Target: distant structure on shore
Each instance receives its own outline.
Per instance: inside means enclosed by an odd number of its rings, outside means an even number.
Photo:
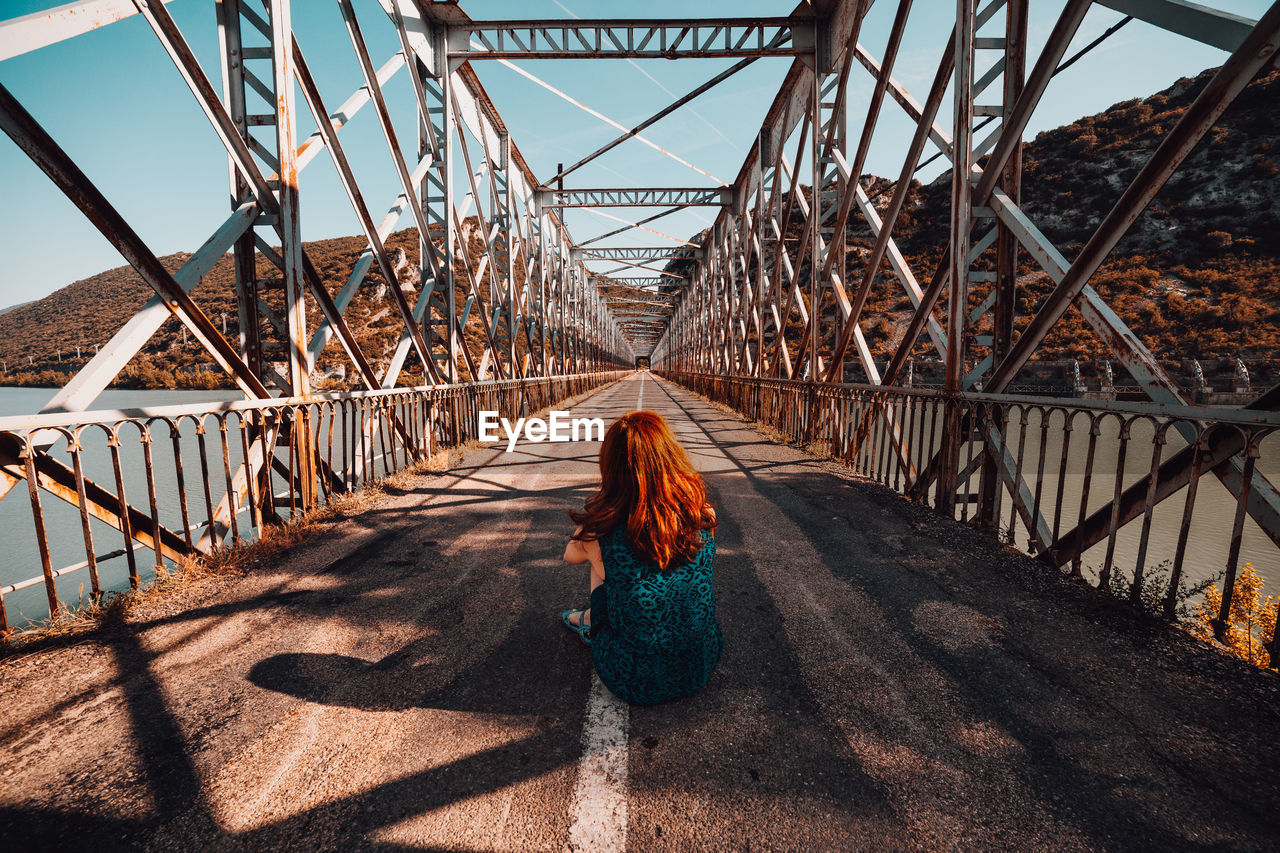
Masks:
[[[1007,391],[1011,393],[1092,400],[1147,400],[1135,379],[1110,360],[1091,361],[1072,359],[1034,361],[1027,364]],[[1215,359],[1186,359],[1161,363],[1164,369],[1186,389],[1192,402],[1202,405],[1242,406],[1256,396],[1255,387],[1268,387],[1280,381],[1280,360],[1236,357]],[[941,362],[933,359],[911,359],[906,368],[904,385],[908,387],[937,388],[943,386],[943,368]],[[849,376],[849,381],[860,381]]]

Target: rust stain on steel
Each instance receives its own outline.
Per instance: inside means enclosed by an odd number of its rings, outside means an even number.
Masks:
[[[19,476],[28,481],[29,489],[36,485],[50,494],[74,506],[80,506],[75,471],[37,449],[25,459],[24,441],[12,433],[0,432],[0,467],[11,476]],[[133,539],[148,548],[157,548],[165,558],[177,559],[191,552],[182,537],[162,527],[158,527],[159,535],[157,542],[151,516],[127,504],[122,508],[118,498],[91,480],[85,479],[84,484],[88,512],[96,518],[122,531],[122,521],[127,519]],[[35,479],[30,479],[33,472]]]

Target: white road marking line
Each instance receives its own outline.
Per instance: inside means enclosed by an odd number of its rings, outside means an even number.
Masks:
[[[644,389],[645,375],[641,374],[640,385],[637,402],[637,410],[643,409],[643,393]]]
[[[625,850],[627,825],[627,787],[628,765],[627,732],[629,716],[629,706],[607,689],[593,672],[592,682],[582,740],[584,748],[579,767],[573,798],[573,822],[569,830],[568,850],[586,853],[602,853]]]
[[[568,850],[583,853],[605,853],[625,850],[627,825],[628,735],[629,705],[608,690],[593,671],[582,739],[583,749],[573,796],[572,819],[568,841]],[[636,408],[642,408],[643,374]]]

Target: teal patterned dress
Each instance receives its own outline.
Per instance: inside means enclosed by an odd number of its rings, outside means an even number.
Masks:
[[[716,616],[711,572],[716,545],[709,531],[703,531],[703,547],[693,558],[664,573],[655,562],[637,553],[625,538],[625,526],[620,524],[600,539],[606,580],[592,593],[591,648],[595,669],[602,682],[616,695],[632,704],[650,704],[689,695],[702,689],[718,662],[724,642]]]

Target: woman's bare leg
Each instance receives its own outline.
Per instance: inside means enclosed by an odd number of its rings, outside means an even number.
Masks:
[[[598,569],[593,561],[591,564],[589,594],[593,592],[604,580],[603,565]],[[590,607],[583,611],[576,617],[577,623],[591,625],[590,615]],[[570,622],[575,621],[575,617],[570,616]]]

